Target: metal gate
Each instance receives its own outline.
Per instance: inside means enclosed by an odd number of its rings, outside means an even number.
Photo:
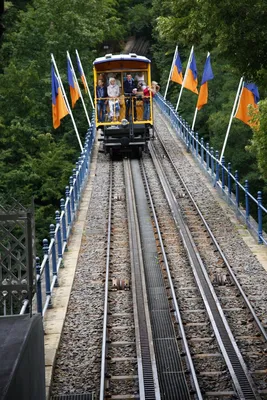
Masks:
[[[0,315],[10,315],[28,312],[31,314],[32,308],[32,299],[35,292],[35,252],[34,248],[35,244],[34,235],[34,215],[33,206],[29,209],[24,208],[20,203],[13,199],[9,204],[1,199],[0,202]]]

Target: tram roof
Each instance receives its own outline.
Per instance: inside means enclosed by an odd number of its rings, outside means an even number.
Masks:
[[[121,54],[117,55],[107,54],[103,57],[96,58],[94,62],[93,61],[93,65],[109,62],[116,61],[137,61],[145,63],[151,63],[151,61],[147,58],[143,56],[140,56],[134,53],[130,53],[128,54]]]

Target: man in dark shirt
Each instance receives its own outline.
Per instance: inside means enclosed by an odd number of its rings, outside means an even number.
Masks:
[[[136,86],[131,74],[127,74],[126,78],[123,85],[124,87],[125,103],[126,111],[125,118],[129,121],[129,117],[130,111],[132,107],[131,107],[133,104],[134,116],[134,120],[138,119],[137,118],[136,107],[136,99],[135,97],[137,90]]]
[[[108,94],[107,93],[107,89],[104,85],[104,83],[102,79],[99,79],[98,82],[98,86],[96,87],[97,107],[97,114],[98,122],[105,122],[106,107]]]

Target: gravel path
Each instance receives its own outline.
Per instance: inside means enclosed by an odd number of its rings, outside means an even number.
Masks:
[[[99,388],[102,332],[103,316],[105,265],[105,250],[108,197],[109,167],[108,159],[103,154],[99,153],[93,192],[88,212],[86,225],[70,300],[56,363],[52,389],[52,395],[67,394],[71,393],[80,394],[89,392]]]
[[[172,157],[177,160],[176,165],[181,175],[188,187],[224,252],[230,264],[233,268],[247,296],[254,303],[254,307],[258,314],[260,320],[267,328],[267,273],[256,257],[251,251],[238,233],[236,228],[232,223],[229,217],[222,208],[219,203],[217,193],[212,187],[211,183],[207,185],[207,179],[201,171],[198,165],[196,165],[192,157],[191,162],[188,161],[188,157],[184,156],[186,152],[182,143],[177,140],[174,141],[169,129],[163,117],[160,114],[156,121],[156,127],[160,132],[168,149],[171,153]]]

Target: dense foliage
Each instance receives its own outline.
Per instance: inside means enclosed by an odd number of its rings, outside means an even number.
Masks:
[[[26,205],[30,203],[33,196],[35,202],[37,235],[39,240],[47,235],[49,223],[54,222],[54,212],[64,194],[64,190],[79,152],[79,146],[69,117],[65,118],[57,130],[52,130],[50,67],[50,53],[54,53],[62,79],[66,82],[66,53],[68,49],[73,58],[77,47],[89,81],[92,62],[96,55],[96,48],[107,37],[120,40],[124,31],[116,14],[115,8],[117,4],[115,0],[82,0],[78,1],[62,0],[55,1],[47,0],[8,2],[3,18],[5,29],[1,39],[1,49],[0,56],[2,68],[0,75],[0,168],[0,192],[10,194]],[[83,137],[88,127],[85,115],[80,104],[77,104],[73,112],[81,136]]]
[[[24,204],[30,203],[33,196],[35,201],[37,233],[39,240],[46,236],[49,223],[53,222],[53,213],[58,206],[74,164],[79,154],[79,146],[69,117],[65,117],[57,131],[52,129],[51,108],[50,53],[54,53],[61,76],[66,84],[66,49],[74,57],[75,48],[79,50],[88,81],[92,83],[91,65],[95,57],[104,54],[103,42],[116,43],[116,49],[123,46],[125,40],[131,35],[144,36],[152,41],[151,51],[153,59],[153,77],[160,81],[163,94],[167,80],[175,46],[178,41],[181,58],[185,67],[191,46],[195,44],[195,52],[200,80],[207,51],[210,51],[215,78],[209,82],[209,103],[199,112],[196,127],[200,135],[216,149],[221,150],[239,80],[242,75],[258,84],[262,100],[266,95],[267,74],[266,9],[264,0],[255,0],[215,2],[211,0],[138,0],[134,2],[127,0],[15,0],[5,2],[5,10],[1,23],[5,27],[0,44],[0,194],[10,193]],[[267,104],[264,100],[260,103],[259,126],[253,131],[240,121],[234,120],[225,154],[227,161],[232,163],[232,170],[238,169],[242,180],[249,179],[253,194],[267,182],[267,141],[265,132],[267,124]],[[197,99],[196,95],[184,90],[179,112],[191,124]],[[81,136],[83,137],[88,127],[82,107],[79,101],[73,112]],[[178,84],[172,83],[167,96],[175,105],[180,88]],[[90,104],[86,96],[88,109]]]
[[[200,82],[207,50],[211,52],[211,58],[214,75],[214,79],[208,83],[209,87],[209,102],[198,114],[196,128],[202,137],[216,149],[221,150],[232,109],[240,77],[244,75],[246,81],[253,81],[258,85],[261,99],[260,106],[260,112],[257,117],[261,123],[253,130],[242,122],[234,118],[225,154],[226,160],[232,164],[232,171],[238,169],[242,182],[248,178],[251,192],[256,196],[257,190],[263,190],[263,198],[267,196],[266,184],[267,180],[267,152],[266,127],[267,123],[266,104],[266,95],[267,69],[266,65],[267,45],[265,38],[267,32],[266,19],[266,2],[262,0],[244,0],[217,2],[210,0],[153,0],[153,6],[152,10],[155,23],[153,28],[154,44],[154,55],[163,89],[167,79],[175,47],[178,42],[182,62],[185,69],[191,46],[194,44],[198,70],[198,78]],[[198,96],[185,89],[179,110],[183,117],[191,124]],[[175,105],[180,88],[178,84],[172,83],[169,90],[168,97]]]

